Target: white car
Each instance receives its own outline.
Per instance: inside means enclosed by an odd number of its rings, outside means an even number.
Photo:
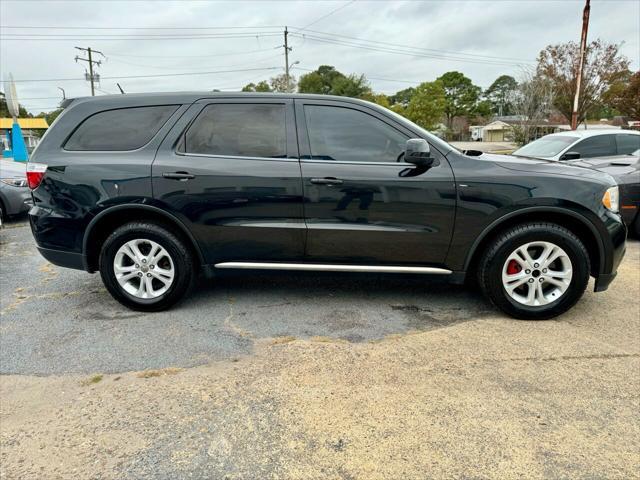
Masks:
[[[640,132],[631,130],[576,130],[567,132],[550,134],[540,138],[516,150],[512,155],[526,157],[539,158],[549,160],[572,160],[597,157],[606,157],[628,155],[640,148]]]

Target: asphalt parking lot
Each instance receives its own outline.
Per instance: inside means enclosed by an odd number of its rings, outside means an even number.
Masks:
[[[606,293],[588,293],[574,309],[552,322],[514,321],[497,312],[476,292],[411,276],[311,274],[234,274],[201,284],[193,296],[169,312],[145,314],[129,311],[110,298],[98,276],[51,266],[37,254],[27,223],[23,220],[8,224],[0,233],[0,477],[5,478],[530,478],[640,478],[640,242],[631,240],[617,279]]]

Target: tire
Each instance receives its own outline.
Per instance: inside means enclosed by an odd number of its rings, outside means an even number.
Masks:
[[[580,299],[588,284],[590,268],[589,255],[584,245],[577,236],[565,228],[553,223],[527,223],[509,229],[499,235],[488,247],[479,264],[477,272],[478,283],[485,296],[498,308],[509,315],[518,319],[541,320],[553,318],[567,311]],[[546,252],[553,252],[547,258],[554,261],[538,263],[534,260],[543,259]],[[529,261],[524,259],[524,250],[528,255]]]
[[[635,220],[633,224],[633,232],[635,236],[636,239],[640,239],[640,214],[637,214]]]
[[[177,303],[187,295],[195,283],[196,264],[190,250],[181,239],[165,227],[154,223],[144,222],[132,222],[119,227],[107,238],[102,247],[99,259],[99,269],[104,285],[114,298],[130,309],[149,312],[165,310]]]

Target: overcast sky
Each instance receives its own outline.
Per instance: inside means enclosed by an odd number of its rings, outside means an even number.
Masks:
[[[75,46],[90,47],[105,53],[98,71],[102,78],[97,94],[118,93],[116,81],[128,92],[191,90],[238,90],[248,83],[267,79],[284,71],[283,25],[290,29],[290,63],[301,62],[291,71],[296,77],[322,64],[333,65],[344,73],[365,73],[375,91],[389,94],[424,81],[430,81],[449,70],[459,70],[485,89],[500,74],[518,75],[522,64],[534,61],[539,51],[549,44],[579,39],[584,0],[420,1],[252,1],[220,2],[198,1],[169,2],[153,1],[56,1],[1,0],[0,68],[3,80],[10,71],[15,78],[20,101],[33,113],[54,109],[62,95],[58,87],[65,88],[67,97],[89,95],[89,84],[84,79],[85,62],[74,63]],[[622,51],[632,62],[632,70],[640,68],[640,0],[592,0],[589,37],[622,44]]]

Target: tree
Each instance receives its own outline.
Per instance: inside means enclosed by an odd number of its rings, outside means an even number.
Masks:
[[[50,126],[55,120],[62,112],[64,110],[61,108],[57,108],[59,109],[53,110],[54,111],[44,113],[44,117],[47,122],[48,125]]]
[[[0,117],[6,118],[10,118],[12,116],[9,112],[6,100],[4,93],[0,93]],[[28,113],[26,109],[20,104],[18,104],[19,116],[21,118],[32,117],[32,115]]]
[[[386,108],[390,108],[391,106],[390,101],[388,96],[382,93],[376,94],[372,92],[368,92],[359,97],[364,100],[369,101],[376,104]]]
[[[609,44],[597,39],[588,45],[586,51],[578,110],[578,122],[583,121],[591,110],[602,104],[604,94],[627,73],[630,61],[619,53],[619,45]],[[562,44],[550,45],[540,52],[538,57],[537,74],[552,83],[554,93],[554,105],[566,118],[571,119],[576,88],[580,49],[577,42],[569,42]]]
[[[268,83],[267,82],[263,80],[258,83],[259,84],[250,83],[244,87],[242,89],[243,92],[271,92],[272,90]]]
[[[451,130],[454,117],[461,116],[467,116],[474,113],[481,91],[480,87],[474,85],[470,79],[460,72],[453,71],[446,73],[437,79],[443,86],[445,93],[445,107],[444,111],[447,128]]]
[[[295,91],[296,87],[296,82],[295,77],[290,75],[288,79],[284,73],[270,79],[271,88],[273,92],[287,93],[291,93]]]
[[[416,91],[416,87],[411,87],[404,89],[397,92],[389,98],[391,105],[398,104],[402,105],[407,106],[412,98]]]
[[[298,92],[303,93],[330,94],[334,83],[337,79],[345,77],[345,75],[335,69],[335,67],[326,65],[320,65],[317,70],[301,76],[298,87]]]
[[[346,75],[338,71],[333,66],[323,65],[316,70],[302,76],[298,85],[298,91],[301,93],[308,93],[327,94],[352,97],[357,98],[362,98],[373,93],[364,75],[358,75],[354,74]]]
[[[359,98],[365,95],[371,94],[371,89],[364,75],[351,74],[347,76],[337,77],[333,82],[330,94],[355,98]]]
[[[441,81],[435,81],[433,82],[425,82],[416,87],[409,103],[407,107],[401,107],[399,103],[394,106],[393,110],[405,116],[415,123],[428,130],[433,130],[441,120],[445,113],[446,103],[446,92],[444,86]]]
[[[640,119],[640,70],[632,74],[631,73],[622,81],[614,83],[604,95],[604,103],[608,106],[613,108],[623,115],[636,119]]]
[[[519,145],[523,145],[529,142],[535,138],[536,126],[545,121],[548,117],[552,108],[554,91],[552,82],[547,78],[537,75],[532,70],[524,70],[519,83],[518,88],[513,97],[513,110],[515,115],[519,118],[518,123],[513,125],[512,136],[512,140]]]
[[[490,85],[484,93],[485,99],[490,102],[493,113],[500,116],[513,115],[513,97],[517,89],[518,85],[517,81],[512,76],[506,75],[501,75]]]

